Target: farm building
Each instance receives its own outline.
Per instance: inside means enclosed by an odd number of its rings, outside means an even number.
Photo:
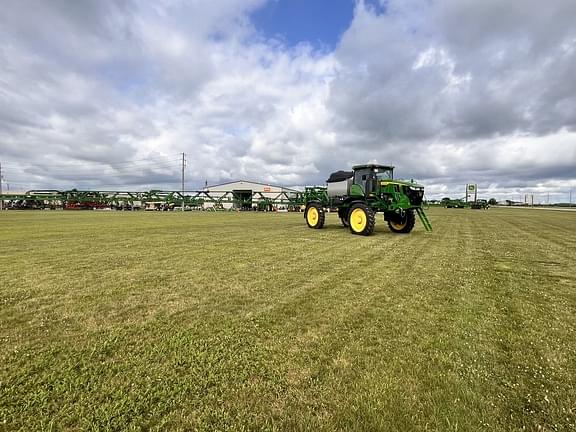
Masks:
[[[287,188],[282,186],[274,185],[251,181],[241,180],[212,185],[205,187],[204,191],[209,192],[211,196],[218,197],[230,197],[234,202],[226,202],[222,204],[225,209],[230,209],[234,208],[244,210],[250,210],[263,209],[268,210],[279,209],[278,206],[274,206],[267,204],[267,200],[277,200],[281,198],[293,197],[298,191],[294,189]],[[203,207],[208,208],[214,206],[214,203],[205,203]]]

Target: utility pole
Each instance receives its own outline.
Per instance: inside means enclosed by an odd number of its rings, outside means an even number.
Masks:
[[[186,162],[185,158],[185,154],[183,151],[182,155],[182,159],[181,178],[181,183],[182,203],[182,212],[184,212],[185,208],[184,198],[185,182],[185,162]]]
[[[0,164],[0,211],[3,210],[3,200],[1,196],[2,194],[2,178],[3,178],[2,174],[2,170],[1,161]]]

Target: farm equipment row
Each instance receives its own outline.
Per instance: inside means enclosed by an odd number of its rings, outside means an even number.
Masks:
[[[79,210],[111,209],[116,210],[170,210],[179,208],[194,209],[202,209],[207,206],[212,209],[221,209],[226,204],[232,204],[236,208],[246,208],[267,209],[271,206],[283,206],[289,209],[295,209],[305,203],[309,196],[316,197],[326,188],[318,187],[307,187],[304,192],[282,192],[274,194],[264,194],[260,192],[253,192],[249,198],[232,191],[219,192],[206,190],[181,192],[177,191],[165,191],[155,190],[144,192],[104,191],[82,191],[74,189],[69,191],[47,190],[33,190],[20,194],[4,194],[0,196],[6,209],[56,209]]]
[[[447,208],[464,208],[479,209],[483,209],[485,210],[491,207],[486,199],[477,199],[474,201],[466,201],[463,199],[445,199],[441,201],[441,205]]]
[[[75,189],[67,191],[49,190],[34,190],[21,194],[0,194],[1,201],[7,209],[88,209],[139,210],[210,209],[215,210],[224,208],[265,210],[275,206],[281,206],[288,210],[304,210],[304,217],[309,228],[321,229],[324,225],[326,211],[336,211],[343,225],[350,228],[352,234],[369,235],[374,231],[376,213],[382,213],[391,231],[398,233],[411,233],[417,216],[427,232],[431,231],[432,227],[423,209],[424,187],[416,182],[394,179],[392,166],[369,164],[354,166],[352,171],[340,171],[333,173],[327,181],[327,187],[319,186],[307,187],[301,192],[289,192],[269,193],[253,192],[248,195],[240,191],[213,191],[207,190],[182,192],[153,190],[146,192],[98,191],[80,191]]]

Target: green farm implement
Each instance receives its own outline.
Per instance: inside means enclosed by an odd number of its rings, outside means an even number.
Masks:
[[[486,209],[490,208],[490,206],[487,200],[483,199],[478,199],[474,202],[470,204],[472,205],[470,207],[473,209],[482,209],[486,210]]]
[[[469,209],[467,208],[476,209],[488,209],[490,206],[487,200],[483,199],[478,199],[474,201],[466,201],[463,199],[444,199],[441,203],[444,207],[449,208],[458,208]]]
[[[252,192],[247,195],[233,191],[212,191],[206,190],[181,192],[155,190],[140,192],[112,191],[85,191],[73,189],[65,191],[51,190],[31,190],[24,193],[14,194],[1,194],[0,199],[5,209],[15,209],[22,210],[39,209],[92,210],[100,209],[123,210],[172,210],[184,208],[191,210],[208,208],[212,210],[224,209],[226,205],[244,209],[251,209],[254,204],[258,210],[266,210],[274,206],[282,206],[289,209],[299,209],[305,202],[304,196],[314,196],[319,193],[318,188],[309,187],[305,192],[282,192],[265,194],[260,192]]]
[[[470,208],[470,203],[465,201],[464,199],[450,199],[444,201],[444,206],[447,208]]]
[[[372,164],[354,166],[352,172],[340,171],[333,173],[327,181],[327,187],[322,190],[315,190],[305,195],[305,220],[310,228],[319,229],[324,226],[325,218],[325,210],[330,209],[336,209],[342,224],[350,229],[353,234],[369,236],[373,232],[375,225],[375,213],[382,213],[391,231],[398,233],[410,233],[414,227],[417,215],[426,231],[431,231],[432,227],[422,207],[425,187],[412,181],[395,180],[393,176],[394,167]]]

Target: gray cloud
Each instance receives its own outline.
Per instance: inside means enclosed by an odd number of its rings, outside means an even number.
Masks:
[[[0,11],[0,156],[7,167],[6,179],[24,187],[52,187],[179,188],[178,152],[187,152],[189,185],[199,187],[205,182],[245,178],[291,185],[322,184],[331,171],[370,160],[396,165],[399,176],[424,180],[431,195],[459,194],[466,182],[477,181],[484,191],[500,197],[529,191],[558,194],[576,185],[576,26],[576,4],[571,0],[556,0],[546,5],[536,1],[390,0],[377,10],[358,2],[354,19],[333,53],[318,52],[305,44],[290,48],[257,32],[250,21],[250,13],[263,4],[265,0],[220,0],[208,3],[165,0],[154,3],[118,1],[9,1]]]
[[[543,135],[554,133],[563,128],[573,129],[576,124],[576,85],[570,75],[576,68],[576,29],[572,24],[576,14],[576,2],[558,1],[558,7],[545,7],[537,2],[447,2],[391,2],[387,15],[379,15],[360,6],[354,22],[344,37],[336,55],[343,69],[332,85],[331,105],[343,123],[343,128],[374,132],[380,139],[410,141],[437,138],[449,140],[467,140],[520,133]],[[420,22],[414,10],[429,17],[425,24],[414,29],[414,22]]]
[[[331,85],[328,107],[334,115],[339,144],[354,147],[358,159],[374,158],[383,161],[392,161],[405,173],[434,182],[461,183],[474,181],[506,187],[508,182],[527,185],[547,179],[567,180],[573,183],[576,175],[576,152],[565,150],[576,148],[574,129],[576,122],[576,82],[570,77],[576,69],[576,2],[558,1],[546,6],[539,2],[459,1],[438,2],[416,1],[403,2],[395,1],[386,2],[386,13],[378,12],[360,3],[353,23],[344,36],[335,54],[340,66],[338,75]],[[558,142],[562,142],[563,152],[549,152]],[[528,152],[514,142],[529,145]],[[538,137],[527,144],[525,138]]]

